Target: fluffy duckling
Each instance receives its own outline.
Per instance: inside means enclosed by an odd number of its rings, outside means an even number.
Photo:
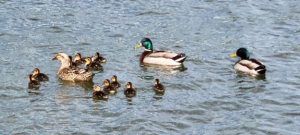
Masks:
[[[35,78],[33,78],[32,74],[29,75],[29,79],[28,88],[31,89],[37,89],[40,87],[40,83],[37,79],[36,81]]]
[[[115,89],[119,88],[120,87],[120,83],[119,83],[116,75],[113,75],[111,79],[111,86]]]
[[[93,70],[97,71],[102,70],[102,67],[100,63],[96,62],[92,62],[92,59],[90,57],[86,57],[85,60],[85,65],[87,70],[93,71]]]
[[[129,98],[136,96],[136,91],[131,82],[129,82],[126,84],[126,88],[124,92],[124,95]]]
[[[81,53],[76,53],[76,55],[75,55],[73,63],[77,66],[78,66],[84,63],[83,59],[84,61],[83,57],[82,59]]]
[[[103,82],[104,91],[107,93],[112,94],[116,94],[117,92],[117,90],[112,87],[109,80],[107,79],[106,78]]]
[[[177,66],[182,65],[186,58],[186,55],[183,53],[175,53],[167,51],[154,51],[152,41],[148,38],[144,38],[134,47],[137,48],[144,47],[144,51],[140,57],[140,63],[147,64],[151,64],[169,66]]]
[[[71,66],[70,58],[67,54],[63,53],[57,53],[53,59],[51,60],[59,60],[61,63],[61,65],[57,73],[59,78],[62,80],[67,81],[74,81],[72,82],[81,81],[92,81],[94,75],[93,72],[85,70],[80,68],[72,69]]]
[[[233,57],[231,58],[240,57],[240,59],[234,66],[234,68],[236,71],[248,74],[252,76],[264,75],[266,71],[266,68],[264,64],[263,66],[263,63],[255,59],[251,58],[250,59],[250,54],[246,48],[240,48],[235,52],[237,53],[233,53],[229,56]]]
[[[165,87],[161,84],[159,79],[155,79],[155,85],[153,87],[154,91],[158,94],[163,94],[165,91]]]
[[[50,78],[46,75],[47,74],[41,73],[39,68],[35,68],[32,72],[32,77],[34,80],[41,81],[48,81],[49,79]]]
[[[106,92],[102,91],[100,86],[99,85],[95,85],[93,89],[94,90],[93,93],[93,98],[103,100],[107,100],[108,98],[108,94]]]
[[[95,56],[92,57],[92,61],[94,62],[105,63],[106,61],[106,57],[105,59],[102,55],[101,56],[99,52],[97,52],[96,51]]]

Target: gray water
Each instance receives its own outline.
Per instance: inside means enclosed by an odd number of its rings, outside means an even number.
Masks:
[[[104,0],[100,1],[84,0],[33,0],[0,0],[0,120],[0,134],[152,134],[205,134],[209,135],[220,134],[267,134],[300,135],[300,77],[299,73],[300,61],[300,2],[296,0],[230,0],[226,1],[216,0],[171,0],[167,1],[123,0]],[[96,74],[94,78],[94,84],[101,84],[103,80],[117,74],[123,88],[127,81],[132,81],[137,90],[137,96],[130,101],[123,96],[123,89],[119,89],[119,93],[115,96],[111,96],[108,101],[96,101],[92,99],[92,84],[86,85],[61,82],[56,75],[59,65],[59,61],[50,61],[56,52],[64,52],[70,55],[80,52],[85,56],[93,54],[97,51],[101,52],[109,61],[104,66],[104,71]],[[183,70],[174,70],[157,67],[141,67],[138,62],[139,56],[143,50],[134,50],[134,45],[143,37],[151,37],[155,50],[167,50],[185,53],[189,56],[185,62]],[[259,79],[234,73],[233,65],[237,59],[230,59],[228,55],[240,47],[246,47],[252,52],[251,56],[264,62],[268,70],[265,79]],[[50,81],[42,84],[39,90],[32,93],[28,93],[27,85],[28,81],[27,76],[36,67],[50,76]],[[151,88],[154,82],[154,78],[159,78],[166,87],[166,93],[162,96],[156,96]]]

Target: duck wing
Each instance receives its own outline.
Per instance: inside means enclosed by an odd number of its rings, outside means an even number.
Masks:
[[[171,52],[163,51],[157,51],[155,52],[154,52],[148,55],[147,57],[160,58],[172,59],[173,60],[180,63],[184,62],[185,58],[186,60],[186,55],[183,53],[179,53],[179,54]]]

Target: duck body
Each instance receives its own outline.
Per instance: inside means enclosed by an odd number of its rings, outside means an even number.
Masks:
[[[91,63],[87,65],[86,64],[86,69],[90,71],[98,71],[103,69],[103,67],[98,63],[93,63],[95,62]]]
[[[58,71],[58,76],[61,80],[68,81],[74,81],[72,82],[81,81],[92,81],[94,75],[93,72],[80,68],[71,68],[71,63],[70,59],[68,55],[64,53],[59,53],[52,59],[55,60],[59,60],[61,63],[61,65]]]
[[[119,88],[121,86],[120,83],[119,83],[116,75],[113,75],[111,79],[111,86],[115,89]]]
[[[32,72],[32,78],[33,80],[42,81],[48,81],[49,79],[50,78],[46,75],[47,74],[41,73],[39,68],[35,68]]]
[[[107,59],[106,61],[106,57],[105,59],[102,55],[101,56],[99,52],[97,52],[96,51],[95,56],[92,57],[92,62],[106,63]]]
[[[160,65],[171,66],[175,66],[182,65],[186,58],[186,55],[183,53],[177,53],[165,51],[154,51],[153,48],[152,41],[148,38],[143,38],[140,42],[140,43],[136,45],[136,48],[142,47],[146,48],[140,57],[140,63],[151,64]]]
[[[109,96],[108,95],[107,93],[101,90],[100,86],[96,85],[95,87],[94,85],[93,98],[96,99],[103,100],[107,100]]]
[[[135,87],[134,89],[131,82],[128,82],[126,86],[126,89],[124,91],[124,95],[129,98],[135,97],[136,96],[136,92]]]
[[[107,93],[112,94],[116,94],[117,93],[117,89],[113,88],[111,85],[109,80],[107,79],[106,78],[103,82],[104,87],[103,85],[104,88],[102,89]]]
[[[251,75],[252,76],[264,75],[265,74],[267,70],[265,65],[261,62],[255,59],[251,58],[249,58],[250,56],[248,50],[245,48],[239,48],[236,53],[231,54],[231,57],[237,57],[237,56],[241,58],[238,62],[235,63],[234,68],[237,72],[239,72]]]

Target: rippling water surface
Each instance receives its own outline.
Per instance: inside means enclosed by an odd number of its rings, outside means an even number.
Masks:
[[[173,134],[272,134],[296,135],[300,133],[300,77],[299,73],[300,61],[300,3],[296,0],[236,0],[232,1],[210,0],[171,0],[167,1],[123,0],[82,1],[76,0],[0,0],[0,130],[0,134]],[[50,60],[56,52],[65,52],[73,56],[78,51],[84,55],[92,55],[98,50],[109,60],[104,66],[104,71],[96,74],[93,82],[99,84],[116,73],[123,87],[127,81],[132,81],[137,89],[137,96],[132,101],[128,101],[123,94],[123,89],[115,96],[110,97],[109,101],[96,101],[92,99],[92,85],[66,84],[57,79],[56,73],[60,63]],[[154,44],[154,48],[158,50],[169,50],[177,52],[185,52],[188,56],[183,70],[173,70],[155,67],[140,67],[138,61],[141,50],[134,50],[134,45],[143,37],[150,37]],[[229,54],[242,46],[247,48],[252,52],[252,56],[261,60],[267,65],[268,71],[265,79],[258,79],[236,74],[232,67],[236,60],[228,58]],[[39,90],[28,94],[27,83],[27,75],[37,66],[44,72],[50,76],[50,81],[42,84]],[[156,96],[152,90],[154,78],[160,78],[167,89],[163,96]]]

